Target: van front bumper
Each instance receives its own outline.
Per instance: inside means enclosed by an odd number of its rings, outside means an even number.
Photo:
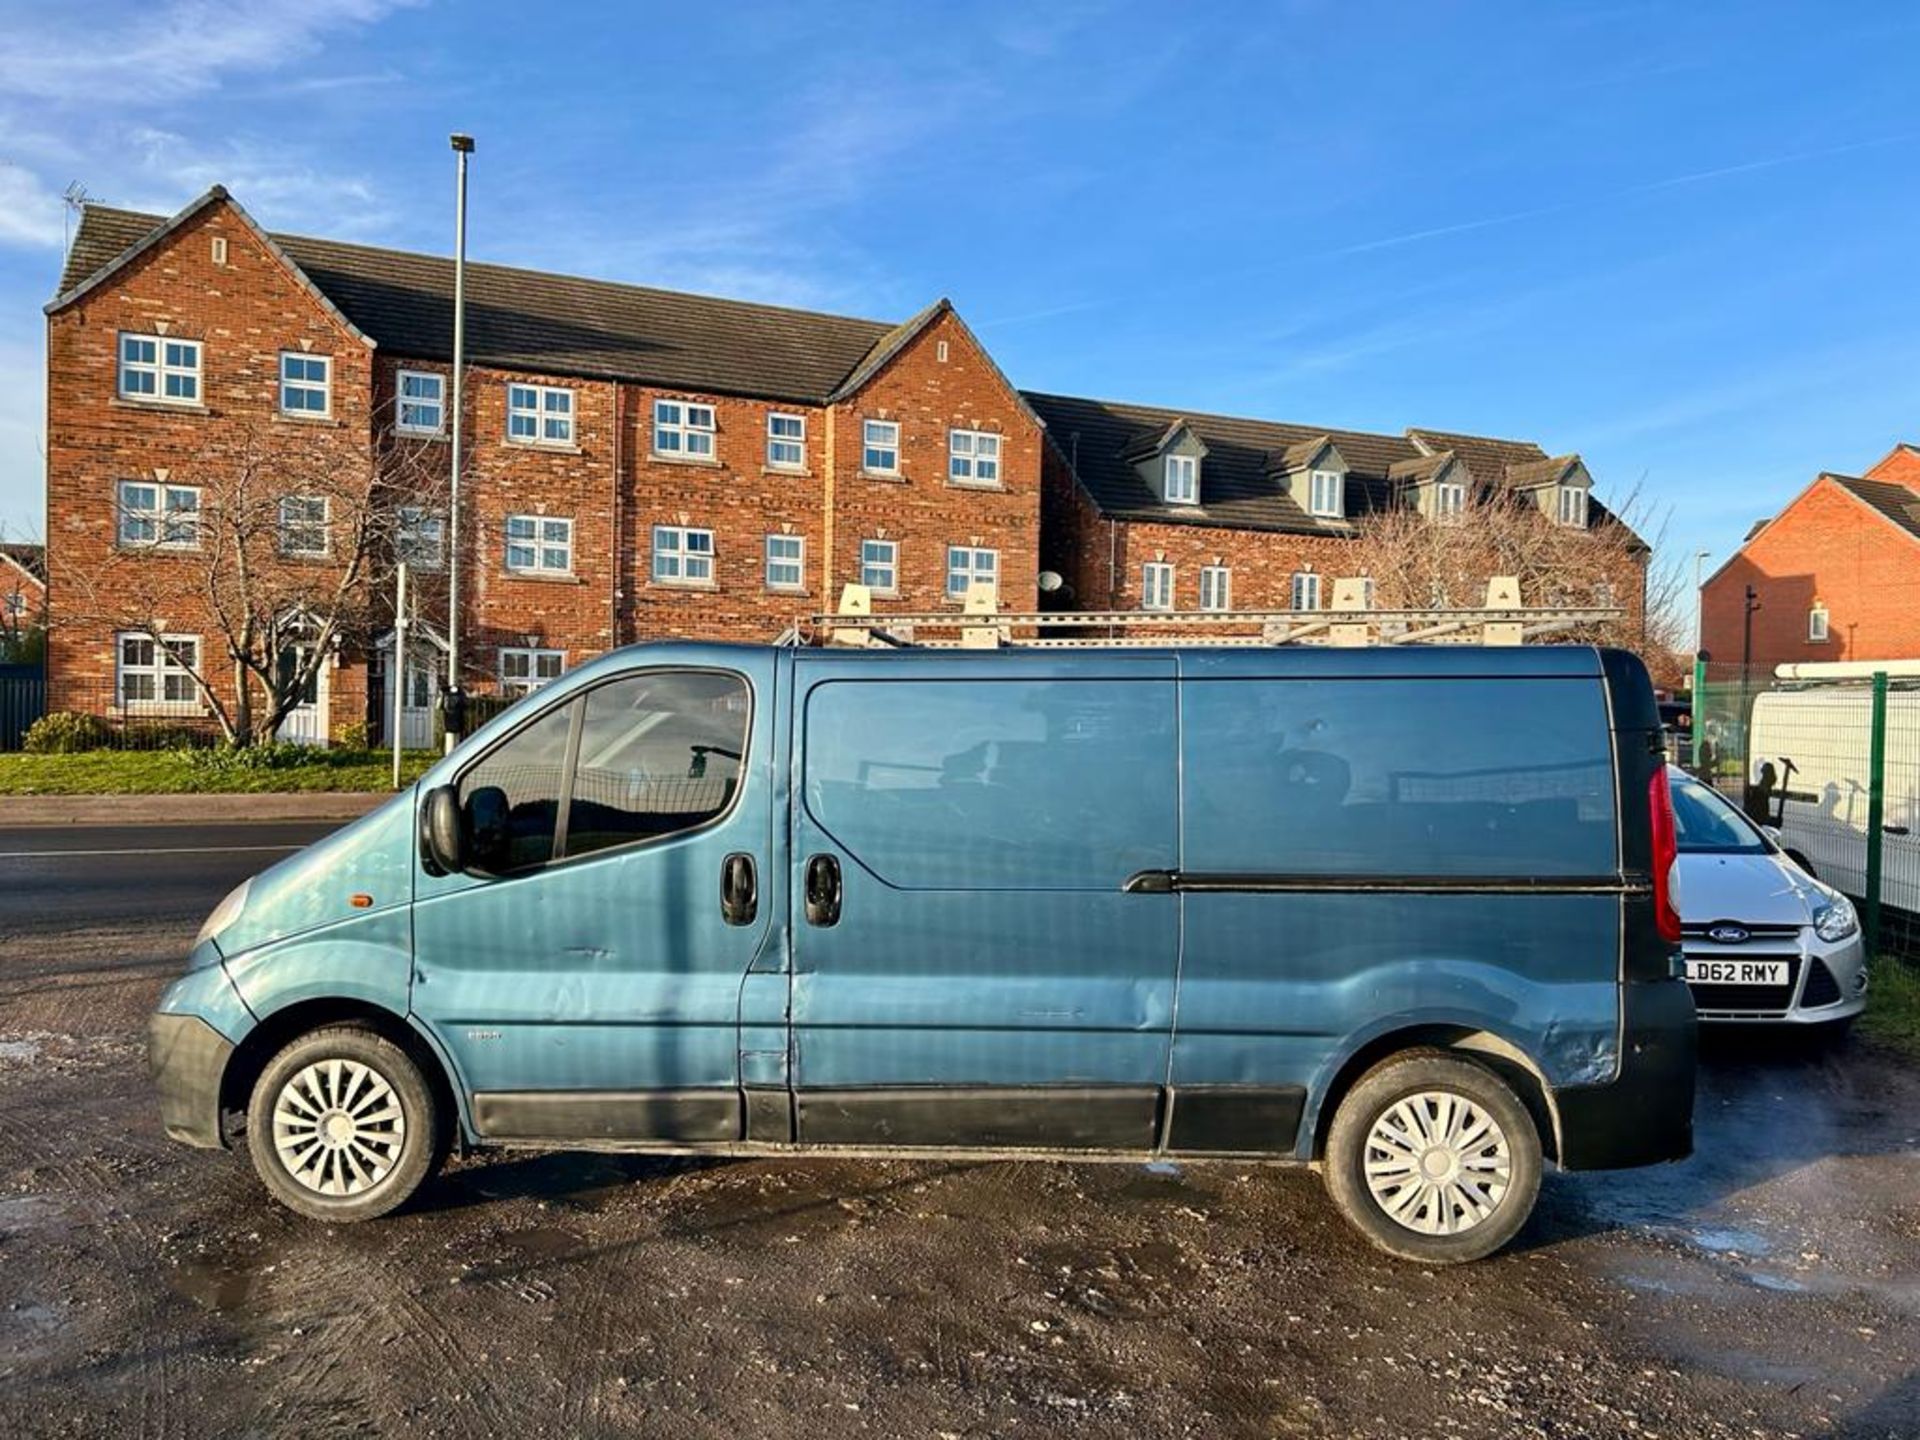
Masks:
[[[1566,1170],[1624,1168],[1685,1159],[1692,1153],[1697,1031],[1693,1000],[1685,981],[1675,979],[1627,983],[1620,988],[1623,1018],[1620,1068],[1615,1079],[1606,1084],[1560,1088],[1554,1097],[1559,1119],[1559,1165]]]
[[[220,1097],[221,1081],[234,1045],[199,1016],[189,1014],[157,1013],[151,1019],[149,1037],[149,1067],[159,1093],[162,1119],[167,1135],[175,1141],[202,1148],[221,1148],[224,1143],[221,1128]]]

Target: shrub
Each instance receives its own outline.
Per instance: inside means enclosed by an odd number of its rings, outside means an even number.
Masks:
[[[63,711],[49,713],[36,720],[23,737],[23,750],[37,754],[67,754],[106,748],[111,745],[114,732],[100,716],[79,712]]]
[[[266,771],[294,769],[313,762],[316,752],[308,747],[281,741],[273,741],[246,747],[221,746],[190,751],[187,756],[188,766],[200,772],[214,775],[238,772]]]
[[[366,720],[359,720],[344,725],[338,728],[336,738],[342,748],[354,751],[367,751],[369,744],[369,728]]]

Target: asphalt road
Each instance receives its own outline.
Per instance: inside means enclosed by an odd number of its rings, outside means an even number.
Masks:
[[[242,880],[336,828],[340,822],[316,822],[174,826],[0,827],[0,934],[42,933],[76,925],[170,923],[192,915],[195,928],[225,893]]]
[[[143,1064],[143,1020],[204,914],[233,882],[327,825],[0,831],[0,1434],[31,1436],[347,1435],[978,1436],[1770,1437],[1908,1440],[1920,1432],[1920,1069],[1857,1043],[1837,1054],[1760,1039],[1711,1045],[1703,1071],[1695,1158],[1655,1170],[1547,1178],[1537,1216],[1511,1251],[1478,1265],[1427,1272],[1382,1258],[1339,1221],[1312,1174],[1245,1167],[773,1160],[720,1163],[516,1151],[457,1162],[410,1207],[374,1225],[327,1229],[273,1207],[238,1156],[181,1150],[161,1137]]]

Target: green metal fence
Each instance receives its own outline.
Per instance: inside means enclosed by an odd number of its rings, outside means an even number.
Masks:
[[[1707,663],[1696,668],[1691,754],[1681,753],[1680,762],[1742,807],[1754,821],[1779,829],[1782,844],[1814,874],[1859,901],[1869,950],[1896,949],[1911,957],[1920,945],[1920,680],[1870,672],[1846,679],[1786,680],[1757,669]]]

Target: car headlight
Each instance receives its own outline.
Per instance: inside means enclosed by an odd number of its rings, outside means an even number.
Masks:
[[[206,919],[196,937],[195,947],[214,939],[240,917],[246,903],[251,883],[249,878],[227,894]]]
[[[1828,904],[1814,912],[1813,923],[1817,935],[1822,939],[1830,942],[1841,941],[1855,934],[1859,928],[1857,913],[1851,901],[1843,895],[1833,894]]]

